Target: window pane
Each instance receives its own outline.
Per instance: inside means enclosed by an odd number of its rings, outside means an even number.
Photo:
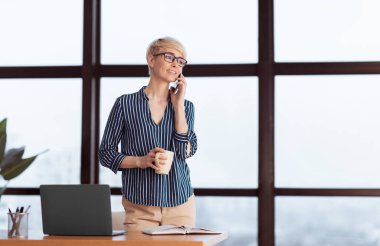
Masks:
[[[258,222],[257,215],[257,198],[240,198],[208,197],[196,196],[196,208],[197,212],[196,221],[196,226],[198,227],[212,229],[227,232],[228,234],[228,239],[219,244],[221,246],[231,246],[242,245],[257,246],[257,226]],[[112,203],[112,211],[125,211],[121,203],[121,196],[112,196],[111,205]]]
[[[6,195],[1,196],[0,209],[0,229],[5,231],[8,225],[7,219],[8,207],[13,211],[18,207],[24,206],[25,208],[29,205],[31,205],[29,210],[28,225],[29,230],[42,230],[42,218],[41,207],[40,196],[22,196]]]
[[[112,195],[111,198],[111,209],[113,212],[120,211],[124,211],[124,209],[122,203],[122,199],[121,195]]]
[[[372,75],[354,75],[352,76],[281,76],[276,79],[276,156],[276,186],[299,187],[340,187],[345,188],[354,187],[363,188],[367,187],[378,188],[380,184],[380,180],[377,175],[380,158],[379,154],[380,144],[378,140],[380,136],[379,126],[380,122],[380,99],[379,95],[380,87],[380,76]]]
[[[275,57],[276,61],[376,61],[380,60],[380,32],[376,31],[380,22],[380,15],[377,13],[380,8],[380,1],[374,0],[336,0],[332,1],[328,0],[315,0],[311,1],[295,0],[275,0]]]
[[[198,149],[196,154],[187,160],[191,170],[192,183],[194,187],[215,187],[246,188],[257,187],[258,149],[258,86],[257,77],[241,77],[231,78],[226,77],[222,78],[188,78],[187,98],[195,104],[195,129],[198,141]],[[102,134],[111,108],[117,97],[122,94],[134,92],[138,90],[147,83],[147,79],[137,78],[109,79],[111,78],[102,79],[101,104],[101,136]],[[100,178],[101,182],[121,186],[120,174],[116,177],[111,171],[101,167]]]
[[[240,245],[257,246],[257,226],[258,222],[257,215],[257,211],[258,207],[256,198],[239,198],[233,197],[229,198],[223,197],[203,197],[197,196],[196,200],[197,216],[196,223],[198,227],[210,228],[228,232],[228,239],[219,244],[221,246],[235,246]]]
[[[120,0],[108,0],[102,2],[102,63],[146,64],[145,55],[146,49],[150,42],[159,37],[171,36],[182,42],[187,50],[189,63],[249,63],[257,62],[258,32],[258,16],[257,9],[258,1],[235,0],[237,1],[218,0],[200,1],[202,0],[182,1],[180,5],[174,0],[155,1],[151,0],[144,0],[131,2]]]
[[[0,45],[0,66],[15,66],[26,65],[30,66],[47,65],[75,65],[82,64],[83,28],[83,1],[71,0],[58,1],[40,0],[15,0],[11,1],[1,1],[0,6],[0,28],[1,32]]]
[[[275,235],[276,246],[292,246],[296,245],[309,246],[331,245],[338,246],[359,246],[378,245],[380,217],[379,212],[380,202],[379,198],[362,198],[346,197],[342,198],[332,197],[327,197],[323,198],[277,198]]]
[[[35,160],[27,170],[10,182],[9,186],[16,187],[33,187],[49,183],[79,183],[81,139],[81,108],[82,84],[80,79],[26,79],[22,80],[16,79],[10,80],[4,79],[0,81],[0,120],[7,118],[7,149],[25,146],[24,158],[29,157],[48,149],[48,152],[41,155]]]

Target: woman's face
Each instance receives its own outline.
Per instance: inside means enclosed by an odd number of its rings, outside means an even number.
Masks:
[[[182,72],[183,67],[178,66],[178,62],[176,58],[172,63],[171,63],[165,60],[165,59],[164,55],[159,55],[151,57],[149,61],[151,70],[151,76],[152,76],[160,80],[162,80],[166,82],[172,82],[176,81],[178,77]],[[166,52],[174,54],[175,57],[183,57],[183,56],[178,50],[171,48],[165,48],[160,50],[157,54]]]

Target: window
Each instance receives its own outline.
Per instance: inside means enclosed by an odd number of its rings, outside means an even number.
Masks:
[[[51,3],[45,0],[24,1],[19,0],[0,4],[0,28],[3,34],[0,43],[0,118],[8,117],[9,146],[27,145],[27,156],[49,148],[49,152],[41,155],[25,173],[11,182],[8,194],[2,197],[0,208],[19,206],[26,200],[30,201],[36,226],[40,226],[38,187],[39,183],[107,183],[114,187],[112,203],[114,209],[121,210],[120,191],[121,177],[98,165],[96,153],[109,112],[116,98],[122,94],[136,91],[147,84],[145,53],[149,42],[158,37],[172,36],[183,42],[188,52],[189,65],[185,69],[185,74],[191,82],[186,96],[196,104],[196,129],[200,144],[197,155],[189,159],[193,184],[196,188],[199,225],[227,230],[231,237],[221,245],[308,245],[341,244],[346,246],[377,244],[377,198],[363,198],[363,196],[380,194],[379,183],[375,176],[378,152],[379,98],[379,47],[380,37],[377,31],[379,2],[372,0],[301,1],[297,0],[275,1],[192,1],[179,4],[171,0],[159,1],[64,1]],[[40,171],[46,167],[53,173],[49,177]],[[0,217],[0,225],[5,222],[5,217]],[[31,195],[26,199],[15,195]],[[325,197],[342,195],[355,197]],[[294,223],[289,226],[289,217]]]
[[[7,212],[9,207],[13,212],[18,207],[24,206],[25,208],[30,205],[28,220],[28,229],[33,230],[42,230],[42,224],[41,205],[40,196],[30,196],[26,197],[17,195],[8,195],[2,197],[1,200],[0,207],[1,211],[3,211],[0,215],[0,227],[3,231],[7,228],[8,218]]]
[[[193,102],[195,107],[195,129],[197,136],[199,148],[196,154],[187,161],[191,171],[192,184],[196,187],[209,187],[213,188],[220,187],[248,188],[257,187],[258,136],[257,131],[258,106],[257,77],[242,77],[234,78],[230,77],[214,78],[187,78],[188,85],[186,93],[187,99]],[[148,80],[144,78],[106,78],[102,80],[101,103],[101,136],[103,133],[108,116],[116,98],[123,94],[136,92],[143,86],[148,84]],[[109,170],[102,167],[100,174],[100,182],[121,186],[121,174],[115,175]]]
[[[380,61],[380,33],[375,31],[380,20],[380,17],[377,12],[380,7],[380,2],[375,0],[364,0],[360,1],[352,0],[315,0],[311,1],[293,0],[275,0],[275,60],[279,62],[314,61],[318,62],[331,61]]]
[[[257,1],[238,0],[234,1],[220,0],[204,1],[198,0],[181,2],[181,4],[174,0],[156,1],[147,0],[130,2],[119,0],[102,1],[102,51],[101,55],[103,64],[146,64],[145,56],[146,50],[150,42],[159,37],[171,36],[183,42],[188,54],[187,60],[192,64],[229,63],[252,63],[257,62]]]
[[[15,148],[25,146],[24,158],[29,157],[47,150],[47,152],[39,156],[26,171],[9,183],[8,187],[37,187],[41,184],[59,184],[76,183],[80,182],[79,176],[80,168],[80,151],[81,121],[81,97],[82,89],[81,80],[77,79],[31,79],[23,80],[19,79],[13,80],[4,79],[0,81],[0,119],[7,118],[7,144],[6,149]]]
[[[257,245],[257,198],[246,198],[238,197],[240,198],[224,197],[198,197],[196,201],[197,205],[197,217],[196,221],[198,227],[207,228],[215,228],[219,230],[228,232],[229,236],[228,240],[221,243],[221,245]]]
[[[378,127],[380,123],[380,110],[378,106],[380,102],[378,94],[380,90],[379,75],[337,76],[278,76],[276,82],[276,186],[283,187],[331,187],[348,188],[352,187],[373,188],[379,187],[380,183],[376,174],[380,160],[378,153],[380,146],[377,140],[380,138]]]
[[[15,1],[2,1],[0,5],[0,28],[1,32],[0,47],[0,66],[30,66],[53,65],[77,65],[82,64],[83,26],[83,2],[74,0],[57,1],[41,0],[19,0]]]
[[[380,204],[379,198],[366,198],[344,197],[328,198],[324,197],[290,198],[281,197],[276,199],[277,208],[276,209],[276,245],[280,246],[295,245],[376,245],[379,239],[378,235],[380,218],[377,216]]]

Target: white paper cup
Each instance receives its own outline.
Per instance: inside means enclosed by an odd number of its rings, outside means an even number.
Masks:
[[[157,167],[159,167],[159,169],[155,171],[158,174],[168,174],[171,168],[173,160],[174,154],[174,152],[165,150],[165,153],[157,152],[155,156],[155,162]],[[166,162],[168,162],[164,165],[160,165],[159,162],[159,158],[161,154],[165,154],[167,158]]]

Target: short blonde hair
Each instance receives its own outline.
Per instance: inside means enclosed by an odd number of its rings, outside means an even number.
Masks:
[[[148,60],[150,55],[154,55],[158,53],[161,49],[166,48],[171,48],[175,49],[181,53],[184,59],[185,58],[186,60],[186,51],[183,45],[177,40],[171,37],[164,37],[155,40],[152,42],[150,44],[148,48],[146,54],[146,58],[148,62]]]

